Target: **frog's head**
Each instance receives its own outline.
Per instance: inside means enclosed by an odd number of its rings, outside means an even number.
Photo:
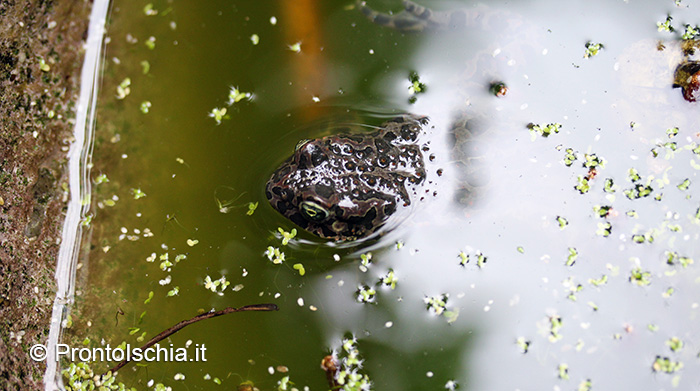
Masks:
[[[377,231],[399,207],[409,205],[410,201],[405,182],[419,184],[425,176],[422,155],[417,145],[407,142],[400,134],[400,126],[397,133],[386,128],[370,133],[338,135],[303,141],[298,144],[293,155],[288,159],[273,173],[266,186],[266,196],[274,209],[302,228],[322,238],[338,240],[353,240],[365,237]]]

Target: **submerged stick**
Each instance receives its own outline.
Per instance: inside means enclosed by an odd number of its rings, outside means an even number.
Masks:
[[[165,330],[154,337],[140,348],[142,350],[146,349],[177,332],[187,326],[202,320],[216,317],[232,313],[248,311],[277,311],[278,307],[274,304],[256,304],[254,305],[249,305],[237,308],[232,307],[228,307],[222,310],[213,312],[209,312],[198,315],[190,319],[184,320]],[[114,373],[126,365],[132,360],[128,359],[125,359],[108,371]]]

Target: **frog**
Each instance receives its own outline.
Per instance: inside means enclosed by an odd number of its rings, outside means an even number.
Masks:
[[[430,120],[426,117],[412,114],[402,114],[389,120],[372,132],[351,131],[298,142],[293,154],[276,169],[266,184],[265,195],[274,209],[303,229],[322,238],[338,241],[352,241],[374,235],[397,210],[408,207],[426,177],[424,151],[419,144],[419,137]]]

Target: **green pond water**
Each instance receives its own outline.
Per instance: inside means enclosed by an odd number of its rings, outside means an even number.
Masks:
[[[233,389],[247,379],[263,390],[274,390],[287,375],[297,389],[328,390],[320,359],[334,351],[346,358],[342,340],[354,338],[363,364],[356,371],[369,377],[375,390],[459,389],[464,390],[649,390],[696,389],[700,383],[700,177],[700,117],[698,104],[684,101],[679,90],[671,88],[673,70],[680,59],[675,43],[688,25],[700,24],[700,7],[693,1],[489,1],[486,23],[460,31],[405,34],[369,23],[349,1],[154,1],[148,16],[145,2],[116,1],[108,21],[107,44],[94,150],[91,232],[78,272],[79,295],[65,339],[94,345],[128,343],[136,347],[173,324],[202,312],[259,303],[276,303],[277,312],[232,314],[191,325],[161,343],[166,346],[206,345],[206,362],[154,362],[145,367],[132,364],[119,371],[119,380],[143,390],[158,382],[179,390]],[[378,240],[336,245],[301,231],[285,246],[278,230],[295,228],[268,204],[263,189],[273,170],[290,155],[299,140],[331,134],[336,123],[360,122],[376,126],[393,114],[404,112],[431,116],[431,124],[419,140],[436,158],[428,164],[428,193],[411,205],[410,215]],[[457,111],[472,114],[485,132],[475,139],[481,183],[472,206],[464,208],[453,201],[460,179],[448,141],[449,126]],[[586,162],[604,161],[584,194],[576,187],[589,172]],[[530,131],[527,124],[558,124],[560,132],[544,137]],[[473,6],[474,2],[423,1],[438,10]],[[509,85],[505,98],[490,96],[487,85],[497,79]],[[411,71],[428,87],[411,104]],[[399,1],[377,0],[368,4],[382,11],[400,11]],[[207,288],[207,281],[224,277],[231,284],[220,294]],[[274,264],[265,254],[270,245],[286,254],[283,264]],[[604,44],[598,55],[584,59],[587,42]],[[229,105],[230,87],[252,96]],[[397,280],[394,288],[378,282],[392,270]],[[657,31],[669,14],[676,32]],[[359,298],[371,288],[376,292],[366,304]],[[219,124],[211,112],[227,108]],[[656,50],[659,39],[667,42],[664,52]],[[576,159],[567,167],[567,148]],[[371,252],[368,266],[361,258]]]

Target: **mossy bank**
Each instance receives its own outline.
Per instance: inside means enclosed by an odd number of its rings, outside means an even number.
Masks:
[[[61,1],[41,0],[0,0],[0,130],[0,390],[43,389],[44,364],[31,361],[28,352],[33,344],[46,342],[55,290],[54,274],[67,195],[66,155],[72,136],[79,80],[91,2],[84,0]]]

